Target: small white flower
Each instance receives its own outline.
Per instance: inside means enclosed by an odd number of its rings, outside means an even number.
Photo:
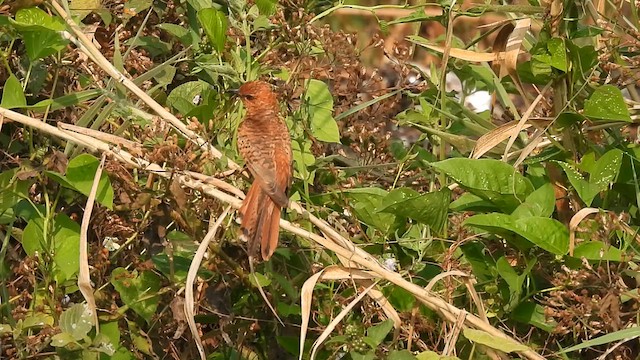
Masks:
[[[397,261],[395,258],[391,257],[384,260],[383,266],[387,269],[395,272],[397,268]]]

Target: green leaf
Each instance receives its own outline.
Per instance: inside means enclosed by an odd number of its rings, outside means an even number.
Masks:
[[[593,201],[594,197],[601,191],[597,185],[591,183],[583,178],[581,174],[573,167],[567,163],[558,161],[554,161],[564,170],[568,177],[569,181],[576,191],[580,197],[585,203],[589,207]]]
[[[276,10],[277,2],[276,0],[256,0],[255,3],[258,8],[259,12],[263,15],[270,16],[274,14]]]
[[[22,31],[36,31],[40,30],[63,31],[66,27],[63,21],[57,17],[53,17],[39,8],[35,7],[29,7],[17,11],[15,18],[15,20],[10,20],[15,27]]]
[[[252,284],[257,287],[265,287],[270,285],[271,284],[271,280],[269,278],[262,274],[257,272],[255,272],[250,275],[249,274],[249,279]]]
[[[28,57],[32,61],[51,55],[65,48],[68,41],[62,38],[59,32],[65,30],[66,27],[60,18],[51,16],[39,8],[31,7],[32,8],[20,9],[16,14],[15,20],[10,20],[13,26],[19,30],[22,36]]]
[[[20,180],[15,176],[18,172],[19,168],[14,168],[0,173],[0,213],[1,213],[14,206],[21,200],[28,198],[28,191],[30,184],[30,182],[26,180]]]
[[[187,46],[192,45],[192,39],[188,29],[182,26],[170,23],[163,23],[155,26],[159,28],[174,36],[180,40],[180,42]]]
[[[141,47],[148,51],[152,58],[170,53],[171,49],[171,45],[168,43],[161,40],[157,37],[153,36],[141,36],[137,37],[131,38],[125,42],[125,44],[134,47]]]
[[[400,188],[392,190],[383,200],[380,208],[376,211],[388,213],[403,217],[409,218],[428,225],[437,233],[442,232],[448,213],[448,209],[451,197],[451,191],[447,189],[424,194],[420,194],[409,188]]]
[[[550,60],[549,64],[553,67],[564,72],[567,72],[567,64],[568,62],[567,57],[567,53],[564,41],[564,39],[560,38],[551,38],[547,43],[547,48],[550,55]]]
[[[559,352],[556,354],[562,354],[591,347],[607,344],[629,338],[630,339],[640,337],[640,327],[633,327],[617,331],[586,341],[582,342],[581,344],[570,347]]]
[[[78,341],[83,339],[86,337],[93,327],[93,314],[85,302],[73,305],[62,313],[59,320],[59,326],[62,331],[71,334],[74,339]]]
[[[481,330],[478,330],[467,328],[463,330],[464,337],[473,342],[484,345],[488,347],[508,353],[513,352],[519,352],[531,350],[527,346],[518,343],[510,339],[502,337],[497,337],[486,332]]]
[[[568,231],[563,224],[554,219],[539,217],[530,217],[517,219],[509,215],[497,213],[481,214],[470,217],[462,224],[466,226],[473,226],[491,232],[495,233],[497,229],[506,230],[518,234],[532,243],[545,250],[557,255],[563,255],[568,252],[569,244],[569,238]]]
[[[548,321],[545,312],[545,307],[530,301],[520,303],[511,313],[511,316],[514,320],[537,327],[544,331],[551,333],[556,327],[557,323],[552,319]]]
[[[406,350],[392,350],[389,354],[387,358],[387,360],[416,360],[416,358],[410,351]]]
[[[54,111],[67,107],[79,104],[96,98],[105,93],[100,89],[92,89],[88,90],[85,90],[62,96],[55,99],[49,99],[43,100],[33,105],[25,106],[24,108],[37,112],[43,112],[47,110]]]
[[[416,356],[417,360],[460,360],[458,357],[454,356],[444,356],[432,351],[425,351],[420,353]]]
[[[302,148],[298,141],[292,140],[292,156],[294,163],[294,177],[305,181],[310,184],[313,184],[314,176],[316,171],[310,171],[308,168],[314,164],[316,160],[311,150],[311,145],[309,141],[304,141]]]
[[[112,271],[110,282],[118,292],[123,303],[128,306],[149,323],[157,308],[159,301],[158,291],[160,288],[160,278],[151,271],[145,271],[139,274],[137,270],[130,272],[123,268],[117,268]]]
[[[525,202],[518,206],[512,214],[513,217],[519,218],[535,216],[544,217],[550,217],[553,213],[555,206],[555,194],[553,186],[551,183],[547,183],[542,186],[530,194],[525,200]]]
[[[576,246],[573,257],[578,258],[584,258],[588,260],[592,260],[599,261],[599,260],[616,261],[620,262],[624,260],[624,252],[617,248],[599,241],[588,241]]]
[[[97,169],[100,163],[98,159],[91,155],[87,154],[82,154],[69,161],[65,177],[69,184],[75,189],[86,196],[89,196]],[[114,192],[107,174],[103,171],[100,178],[96,194],[96,201],[108,208],[112,210],[113,204]]]
[[[523,281],[514,269],[513,269],[504,256],[502,256],[497,260],[496,265],[497,270],[499,275],[503,278],[509,287],[510,291],[514,293],[520,294],[523,282]]]
[[[125,4],[126,13],[131,14],[138,14],[152,6],[153,2],[152,0],[129,0],[123,4]]]
[[[202,81],[192,81],[180,85],[173,89],[167,98],[166,104],[179,112],[180,114],[185,115],[194,109],[197,105],[196,99],[204,92],[207,87],[206,83]]]
[[[627,106],[621,91],[618,87],[611,85],[604,85],[597,88],[585,103],[584,108],[584,115],[595,121],[620,121],[631,122],[632,120]]]
[[[11,74],[4,84],[0,106],[9,109],[21,107],[26,106],[26,99],[20,82],[15,75]]]
[[[591,170],[590,175],[589,182],[595,185],[602,191],[606,190],[615,180],[619,173],[622,162],[623,152],[617,148],[610,150],[600,157]]]
[[[493,159],[477,159],[453,158],[430,164],[435,168],[444,172],[463,187],[481,198],[489,201],[509,213],[513,212],[516,207],[521,204],[533,190],[531,183],[509,164]]]
[[[74,276],[79,270],[79,255],[80,225],[64,214],[59,214],[52,219],[53,223],[51,227],[52,232],[48,233],[49,237],[45,238],[44,224],[44,219],[40,217],[31,218],[25,227],[22,237],[22,244],[23,248],[28,255],[33,256],[36,252],[43,253],[47,253],[52,255],[55,266],[53,273],[57,282],[63,282]]]
[[[132,360],[136,359],[134,355],[128,350],[124,346],[120,345],[120,339],[121,333],[118,325],[118,321],[112,321],[104,323],[101,322],[100,327],[101,334],[110,340],[110,344],[116,348],[114,353],[108,357],[103,355],[101,358],[103,360]]]
[[[82,20],[93,11],[96,11],[102,9],[101,0],[71,0],[69,6],[71,13],[72,17],[79,19],[77,20]]]
[[[51,345],[55,347],[65,347],[70,344],[78,344],[76,340],[70,333],[66,332],[61,332],[63,333],[55,334],[51,339]]]
[[[471,193],[464,193],[454,201],[450,203],[449,208],[453,211],[459,212],[468,211],[478,211],[483,212],[491,209],[495,210],[496,209],[495,205],[488,201],[478,196]]]
[[[227,19],[224,13],[213,8],[206,8],[199,10],[197,16],[199,21],[202,26],[207,37],[213,48],[219,53],[223,52],[226,40],[227,24]]]
[[[386,234],[389,232],[393,225],[395,219],[395,215],[379,212],[377,210],[382,204],[383,198],[387,196],[387,192],[378,188],[364,188],[362,189],[352,189],[348,191],[345,191],[352,200],[354,212],[358,219],[369,226],[374,227]]]
[[[393,328],[393,322],[390,318],[367,329],[367,337],[371,338],[375,342],[375,346],[381,344],[388,334]]]
[[[313,136],[320,141],[340,143],[340,136],[338,126],[333,116],[333,98],[327,86],[324,82],[310,78],[306,85],[305,98],[307,102],[311,119],[311,131]]]

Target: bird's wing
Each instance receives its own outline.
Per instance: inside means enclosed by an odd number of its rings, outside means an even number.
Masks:
[[[257,137],[250,133],[248,135],[249,130],[241,125],[239,129],[238,148],[248,167],[255,180],[271,199],[280,206],[285,206],[289,203],[286,194],[286,186],[281,186],[277,172],[281,169],[276,160],[276,146],[273,142],[267,141],[263,141],[259,144],[255,143],[252,144],[250,139]],[[264,135],[260,134],[258,138]]]
[[[247,165],[255,179],[261,187],[278,206],[285,207],[288,203],[288,198],[285,193],[286,187],[279,186],[280,181],[278,181],[278,177],[276,173],[276,163],[273,158],[268,161],[263,161],[266,159],[257,159],[261,162],[253,162],[250,160],[246,159]]]

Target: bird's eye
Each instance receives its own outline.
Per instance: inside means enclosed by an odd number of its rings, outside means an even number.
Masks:
[[[244,99],[250,100],[250,101],[255,99],[255,96],[251,95],[248,95],[248,94],[244,96],[246,98]]]

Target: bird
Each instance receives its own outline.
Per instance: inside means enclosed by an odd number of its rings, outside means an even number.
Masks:
[[[246,110],[246,114],[237,131],[237,142],[238,150],[254,180],[239,210],[240,224],[240,238],[247,242],[249,257],[255,255],[259,243],[262,260],[268,261],[277,247],[279,236],[279,224],[282,208],[287,208],[289,201],[287,191],[291,182],[292,170],[292,159],[291,140],[288,127],[280,114],[278,99],[269,83],[258,80],[245,83],[236,91]]]

